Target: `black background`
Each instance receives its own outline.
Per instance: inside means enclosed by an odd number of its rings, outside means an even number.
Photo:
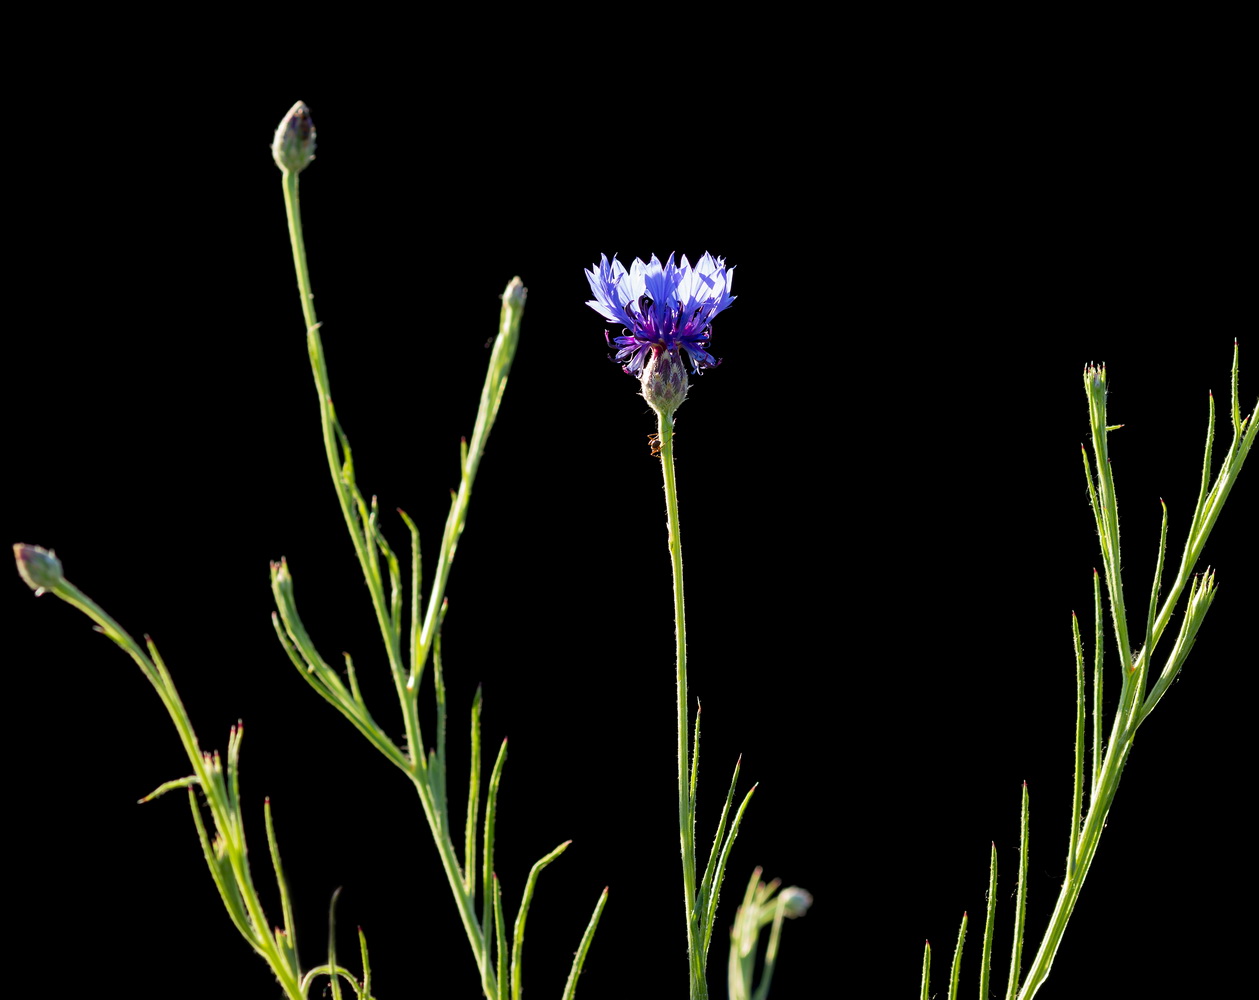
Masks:
[[[431,567],[507,280],[519,273],[530,289],[520,349],[450,581],[444,646],[451,711],[451,789],[466,779],[466,708],[482,683],[487,773],[500,737],[510,735],[495,862],[513,915],[529,864],[566,838],[575,843],[542,877],[530,917],[525,979],[531,994],[556,996],[599,891],[612,887],[579,996],[682,997],[685,977],[676,830],[672,624],[660,473],[645,440],[654,426],[633,382],[610,362],[582,273],[600,253],[725,255],[739,300],[717,323],[713,349],[725,364],[697,379],[677,425],[693,695],[703,700],[699,841],[705,851],[734,759],[743,753],[742,789],[760,781],[734,852],[709,965],[714,995],[724,995],[725,929],[752,866],[814,892],[814,910],[787,927],[773,995],[914,995],[924,936],[935,942],[936,993],[942,993],[960,913],[973,915],[964,982],[975,982],[990,840],[1003,864],[994,983],[1004,987],[1022,781],[1032,789],[1029,959],[1061,882],[1069,814],[1074,697],[1069,611],[1088,612],[1097,553],[1078,455],[1088,427],[1079,371],[1088,360],[1107,361],[1129,600],[1147,595],[1163,496],[1177,559],[1198,484],[1208,388],[1225,404],[1233,336],[1243,337],[1243,411],[1254,405],[1251,279],[1238,243],[1243,166],[1222,119],[1169,88],[1132,100],[1031,88],[1013,97],[958,78],[954,105],[931,92],[783,91],[699,89],[633,112],[619,91],[522,88],[505,101],[476,89],[342,88],[304,77],[283,86],[210,94],[137,83],[23,119],[32,154],[20,164],[11,287],[25,326],[7,339],[11,537],[57,549],[69,577],[129,629],[157,640],[207,749],[244,718],[243,787],[256,877],[274,921],[280,917],[266,862],[261,799],[271,795],[307,965],[320,960],[329,894],[339,885],[343,956],[354,966],[353,927],[368,932],[379,997],[475,997],[476,974],[418,804],[406,781],[298,678],[271,633],[267,560],[288,557],[302,613],[326,659],[351,651],[372,710],[399,732],[373,618],[327,477],[270,136],[295,97],[311,105],[321,144],[301,183],[310,261],[336,402],[365,491],[417,518]],[[69,607],[31,595],[10,578],[10,812],[33,964],[85,984],[117,975],[134,997],[277,995],[220,908],[180,795],[137,807],[141,794],[189,771],[167,719],[137,669]],[[1254,544],[1242,531],[1256,498],[1252,469],[1234,491],[1204,560],[1220,567],[1221,592],[1183,676],[1143,730],[1051,981],[1040,996],[1219,987],[1245,943],[1243,923],[1225,917],[1248,883],[1246,699],[1253,697]],[[1230,437],[1222,404],[1217,455]]]

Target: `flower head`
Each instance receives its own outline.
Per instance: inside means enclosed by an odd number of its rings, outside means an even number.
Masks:
[[[672,253],[663,266],[655,255],[646,263],[636,258],[628,271],[615,257],[610,263],[605,254],[586,274],[595,298],[586,303],[606,319],[627,328],[624,336],[611,337],[605,330],[607,340],[618,348],[615,360],[625,362],[624,370],[641,378],[646,363],[666,351],[677,361],[679,350],[685,350],[694,371],[715,366],[720,362],[707,351],[713,318],[735,301],[729,292],[734,268],[726,269],[724,259],[705,253],[693,268],[684,255],[676,266]]]
[[[40,596],[47,590],[55,587],[63,581],[61,562],[52,550],[46,550],[37,546],[19,543],[13,546],[18,571],[22,578],[35,592],[36,596]]]
[[[280,168],[287,173],[300,173],[313,161],[316,142],[316,134],[309,110],[303,102],[298,101],[285,116],[276,130],[272,146],[273,157]]]

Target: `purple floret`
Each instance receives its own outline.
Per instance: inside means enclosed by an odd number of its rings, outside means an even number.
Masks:
[[[693,268],[684,255],[676,266],[672,253],[663,266],[654,254],[647,264],[636,257],[628,271],[615,257],[610,262],[605,254],[586,274],[595,298],[586,303],[606,319],[627,328],[627,335],[612,337],[605,331],[609,344],[618,348],[615,359],[624,363],[624,371],[638,376],[652,353],[686,351],[694,371],[715,366],[720,362],[707,351],[713,318],[736,299],[729,293],[734,267],[727,269],[724,260],[705,253]]]

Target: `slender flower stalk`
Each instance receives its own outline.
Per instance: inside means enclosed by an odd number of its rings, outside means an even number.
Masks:
[[[663,471],[668,531],[668,544],[672,571],[676,648],[677,744],[679,820],[683,872],[687,938],[692,1000],[708,999],[699,939],[699,916],[696,905],[695,848],[694,839],[694,796],[690,787],[687,739],[690,729],[686,658],[685,598],[673,446],[673,415],[657,409],[661,463]]]
[[[690,728],[683,568],[674,453],[675,414],[690,390],[684,354],[696,372],[720,363],[708,351],[714,317],[735,301],[729,290],[734,268],[727,269],[723,260],[705,253],[693,268],[684,256],[676,266],[672,254],[663,265],[654,254],[647,264],[637,258],[628,270],[618,261],[603,256],[586,274],[594,298],[587,303],[608,321],[622,326],[626,332],[614,338],[605,330],[605,340],[617,349],[616,360],[624,362],[624,371],[638,377],[643,396],[657,415],[657,432],[651,435],[652,453],[661,457],[673,589],[676,647],[678,817],[682,863],[690,1000],[708,1000],[706,962],[724,869],[744,811],[756,786],[746,795],[726,835],[726,825],[734,790],[732,783],[703,878],[697,879],[695,836],[699,730],[698,712],[691,749],[687,744]]]

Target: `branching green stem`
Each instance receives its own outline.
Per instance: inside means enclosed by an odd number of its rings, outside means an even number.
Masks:
[[[284,646],[308,680],[391,760],[406,772],[414,785],[455,900],[487,995],[494,998],[500,989],[485,940],[493,917],[492,906],[486,905],[478,921],[475,902],[475,850],[465,847],[465,870],[461,868],[451,836],[444,773],[444,691],[438,681],[438,745],[429,764],[419,719],[418,696],[425,665],[436,643],[445,605],[445,589],[460,535],[464,529],[474,478],[502,399],[518,339],[525,289],[515,278],[504,292],[499,334],[495,341],[471,441],[461,445],[461,483],[451,502],[426,609],[421,617],[419,541],[413,522],[403,514],[412,535],[410,654],[404,661],[400,572],[397,560],[380,531],[374,499],[369,510],[356,486],[349,444],[337,420],[320,331],[314,307],[302,229],[298,173],[282,170],[286,213],[313,374],[317,390],[326,458],[338,501],[366,583],[386,650],[406,732],[406,752],[397,748],[370,715],[352,678],[352,692],[347,692],[334,672],[321,660],[302,629],[291,601],[291,577],[272,578],[286,632],[296,648]],[[388,564],[390,593],[386,595],[381,556]],[[489,892],[490,883],[483,873],[482,892]],[[475,792],[470,797],[470,809],[475,809]]]

